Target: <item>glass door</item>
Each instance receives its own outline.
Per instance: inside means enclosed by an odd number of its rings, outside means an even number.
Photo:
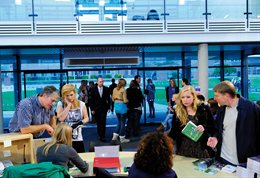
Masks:
[[[144,84],[143,86],[144,90],[147,89],[148,81],[149,80],[151,80],[155,87],[155,89],[154,102],[148,101],[151,96],[148,96],[147,92],[144,92],[145,102],[144,101],[145,107],[144,114],[143,114],[145,119],[145,123],[154,123],[162,122],[166,116],[167,110],[167,106],[168,106],[166,98],[166,87],[169,86],[169,82],[170,78],[174,78],[176,82],[176,85],[179,86],[179,82],[180,76],[179,71],[178,69],[175,69],[171,70],[148,70],[144,71],[144,76],[143,80]],[[154,115],[152,111],[152,110],[152,106],[154,106]]]

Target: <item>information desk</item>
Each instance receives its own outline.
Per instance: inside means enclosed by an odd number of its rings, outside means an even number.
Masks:
[[[31,163],[35,163],[33,148],[33,138],[32,134],[11,133],[10,133],[6,134],[0,134],[0,161],[3,160],[10,160],[15,164]]]
[[[174,163],[173,168],[177,174],[178,178],[214,178],[236,178],[236,177],[235,173],[231,174],[220,171],[217,174],[213,175],[208,174],[195,170],[195,167],[192,162],[198,159],[194,158],[191,158],[175,155],[174,158]],[[79,176],[80,177],[84,176],[89,177],[93,176],[93,160],[95,155],[96,154],[92,152],[90,153],[81,153],[79,154],[81,158],[89,163],[89,168],[88,172],[84,174],[82,173],[78,170],[72,169],[69,171],[72,176],[75,177]],[[114,174],[114,175],[121,176],[127,176],[127,172],[123,172],[123,168],[125,167],[129,167],[132,165],[135,152],[119,152],[120,161],[121,165],[121,173]]]

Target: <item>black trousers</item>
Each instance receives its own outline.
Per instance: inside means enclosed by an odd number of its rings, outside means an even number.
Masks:
[[[140,131],[140,121],[142,113],[142,111],[140,110],[134,109],[130,109],[127,114],[128,116],[127,124],[126,129],[126,135],[127,137],[131,137],[133,133],[133,136],[138,136]]]
[[[99,138],[105,138],[106,128],[106,121],[107,111],[98,111],[96,112],[95,112],[94,116],[96,120],[97,124],[97,131]]]

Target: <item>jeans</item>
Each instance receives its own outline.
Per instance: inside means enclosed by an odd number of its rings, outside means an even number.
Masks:
[[[166,132],[172,128],[172,119],[173,115],[174,114],[171,113],[167,114],[167,115],[165,119],[162,123],[162,124],[165,128],[165,130]]]
[[[125,114],[118,114],[117,112],[116,116],[117,114],[118,121],[117,126],[115,132],[116,133],[120,135],[118,136],[125,136],[125,127],[127,116],[126,112]]]
[[[149,107],[149,114],[150,112],[149,117],[155,117],[155,112],[154,101],[148,101]]]

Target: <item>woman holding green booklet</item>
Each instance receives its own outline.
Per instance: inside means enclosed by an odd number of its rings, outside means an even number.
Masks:
[[[195,91],[193,87],[189,85],[183,87],[178,96],[176,102],[176,106],[175,110],[173,114],[172,128],[169,134],[169,136],[173,138],[176,142],[177,149],[176,154],[184,156],[199,158],[206,158],[214,156],[214,152],[211,148],[207,146],[208,137],[215,133],[214,122],[212,114],[208,106],[203,103],[199,102]]]

